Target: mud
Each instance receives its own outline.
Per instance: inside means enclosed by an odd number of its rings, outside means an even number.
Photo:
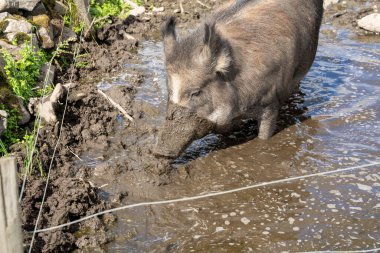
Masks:
[[[130,172],[152,185],[161,185],[169,182],[168,173],[171,169],[170,160],[157,158],[151,153],[152,145],[144,146],[144,140],[149,139],[156,130],[156,126],[138,124],[132,124],[124,120],[117,110],[104,98],[98,94],[97,89],[102,89],[100,82],[117,75],[125,70],[125,64],[138,62],[137,53],[141,40],[159,38],[159,28],[164,17],[170,14],[176,15],[190,28],[193,20],[197,20],[200,14],[208,9],[202,8],[193,0],[183,4],[188,11],[182,15],[172,13],[177,6],[169,1],[161,4],[165,7],[165,12],[154,14],[145,14],[139,18],[131,17],[125,20],[116,20],[96,32],[96,42],[92,40],[81,41],[78,62],[64,69],[58,69],[55,82],[73,82],[68,99],[68,104],[62,129],[60,129],[60,122],[53,126],[44,124],[38,137],[37,150],[40,165],[35,165],[35,172],[28,178],[24,195],[21,205],[23,228],[26,232],[33,230],[36,219],[41,203],[47,172],[51,162],[52,167],[49,185],[41,219],[38,228],[44,228],[64,223],[109,208],[128,196],[128,191],[120,191],[112,197],[88,179],[94,174],[111,174],[108,183],[126,184],[117,180],[122,174]],[[88,251],[103,251],[99,247],[110,240],[105,224],[114,219],[112,215],[108,215],[66,228],[50,232],[38,234],[32,252],[66,252],[76,249]],[[104,92],[123,107],[134,118],[141,119],[159,115],[161,111],[156,110],[140,101],[133,102],[138,88],[145,78],[139,69],[135,71],[131,69],[123,81],[129,85],[111,87]],[[128,159],[120,158],[111,163],[98,164],[94,170],[91,162],[85,163],[88,154],[95,157],[87,160],[106,161],[120,150],[132,153]],[[16,154],[20,169],[26,157],[21,145],[14,145],[11,150]],[[53,161],[50,160],[61,130],[62,135]],[[118,134],[130,136],[129,142],[115,140]],[[30,234],[26,234],[25,239],[26,246],[30,241]],[[214,1],[207,1],[210,6],[214,5]],[[43,177],[37,172],[40,166]],[[61,56],[71,58],[70,54]],[[125,130],[116,132],[119,128]],[[71,45],[72,49],[78,45]],[[62,109],[60,117],[64,114]]]
[[[164,16],[171,14],[179,7],[176,1],[161,1],[164,13],[148,14],[123,21],[117,20],[96,33],[98,42],[85,41],[81,50],[82,67],[74,69],[74,84],[70,92],[63,127],[44,125],[41,130],[37,147],[44,177],[35,172],[28,179],[22,205],[23,229],[32,231],[41,202],[47,172],[60,130],[62,134],[52,166],[50,181],[39,229],[64,223],[112,207],[149,200],[168,199],[243,186],[248,184],[318,171],[331,164],[334,168],[352,165],[359,161],[369,161],[379,156],[379,143],[371,138],[378,136],[378,130],[374,126],[378,120],[376,103],[359,101],[376,101],[376,68],[372,63],[379,60],[371,47],[378,51],[378,44],[361,44],[356,41],[368,40],[369,36],[362,36],[364,31],[356,28],[354,19],[369,12],[364,10],[379,2],[366,3],[351,1],[329,8],[326,12],[322,34],[322,47],[327,53],[318,56],[315,69],[303,83],[303,87],[282,110],[277,134],[271,140],[264,142],[256,139],[257,131],[253,121],[245,121],[241,129],[226,136],[212,134],[195,142],[175,161],[154,154],[158,130],[165,120],[166,101],[165,80],[159,35],[159,28]],[[370,192],[357,192],[357,184],[377,186],[376,175],[366,171],[351,175],[291,184],[272,189],[263,189],[245,194],[177,206],[142,208],[112,215],[107,215],[52,232],[37,234],[33,252],[65,252],[75,250],[82,252],[128,252],[181,251],[238,251],[251,249],[257,252],[293,250],[367,248],[377,245],[373,231],[377,231],[374,195]],[[185,14],[175,14],[182,30],[191,29],[201,16],[210,10],[195,1],[184,1]],[[130,123],[98,92],[99,88],[126,110],[136,121]],[[337,42],[351,52],[359,51],[354,60],[336,58]],[[195,124],[204,123],[207,131],[211,130],[210,125],[190,114],[183,114]],[[346,76],[346,66],[363,68],[354,77]],[[352,228],[352,232],[334,237],[338,230],[327,224],[334,223],[339,230]],[[71,78],[68,71],[59,74],[57,81],[66,82]],[[20,165],[25,157],[20,147],[14,146]],[[345,196],[364,200],[358,204],[346,202]],[[211,8],[224,1],[203,0]],[[170,131],[163,134],[175,134],[184,131],[175,128],[174,121]],[[312,206],[328,204],[328,208],[313,209]],[[355,85],[340,85],[345,80],[351,80]],[[370,43],[378,43],[377,38],[370,35]],[[362,111],[350,110],[357,105],[363,107]],[[162,152],[167,142],[158,145]],[[25,244],[29,243],[31,237],[26,235]],[[364,54],[368,61],[359,61]],[[357,219],[353,221],[351,210]],[[329,218],[321,219],[327,213]],[[340,195],[336,190],[337,181]],[[187,131],[195,137],[196,133]],[[335,115],[344,115],[343,119]]]
[[[156,144],[154,149],[154,153],[159,156],[162,156],[172,158],[177,158],[186,148],[192,141],[200,138],[210,133],[214,130],[214,124],[205,119],[199,118],[196,114],[189,112],[188,109],[173,105],[169,107],[165,124],[162,126],[157,137],[158,142]],[[174,135],[175,137],[176,135],[175,142],[168,142],[173,139],[169,137]]]

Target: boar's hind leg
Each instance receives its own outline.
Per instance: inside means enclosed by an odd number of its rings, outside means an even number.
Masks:
[[[259,125],[259,132],[258,137],[261,139],[266,140],[270,138],[274,133],[276,129],[276,123],[279,110],[279,106],[277,105],[269,105],[263,109],[258,121]]]

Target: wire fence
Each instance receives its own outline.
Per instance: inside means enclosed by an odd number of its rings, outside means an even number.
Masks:
[[[214,192],[202,195],[166,200],[155,201],[138,203],[119,207],[99,212],[95,214],[84,217],[80,219],[59,225],[43,229],[37,229],[28,232],[33,234],[37,233],[50,231],[72,225],[98,216],[122,210],[145,206],[169,204],[192,201],[214,197],[244,191],[255,188],[269,186],[282,183],[287,183],[293,181],[305,179],[315,177],[325,176],[327,175],[346,172],[360,169],[373,167],[379,165],[380,165],[380,162],[375,162],[370,164],[362,165],[329,171],[322,172],[299,176],[260,183],[243,187],[233,189],[224,191]]]
[[[54,162],[54,158],[61,139],[63,127],[63,124],[65,119],[67,108],[68,103],[68,99],[70,92],[70,84],[67,88],[66,98],[65,99],[64,108],[59,130],[58,138],[56,142],[50,162],[48,170],[42,199],[40,207],[35,224],[31,241],[28,252],[32,252],[34,242],[36,233],[41,216],[46,197],[48,187],[50,178],[51,170],[52,167]],[[82,41],[78,45],[77,43],[74,49],[73,59],[73,65],[75,65]],[[22,194],[24,191],[25,184],[27,177],[28,176],[24,176],[24,179],[20,196],[20,202],[22,198]],[[69,81],[69,83],[71,83],[73,79],[74,73],[73,69],[70,74]],[[37,134],[36,139],[36,140],[34,144],[35,146],[36,144],[38,136]],[[81,36],[83,32],[83,30],[82,29]],[[39,125],[41,121],[41,119],[40,118]],[[28,174],[26,170],[25,174]]]
[[[371,253],[380,252],[380,248],[375,248],[373,249],[360,250],[346,251],[311,251],[295,252],[298,253]]]
[[[239,192],[261,187],[270,186],[283,183],[287,183],[298,180],[329,175],[378,166],[380,162],[375,162],[368,164],[333,170],[288,178],[281,179],[267,182],[263,182],[243,187],[223,191],[213,192],[206,194],[199,195],[174,199],[144,202],[121,206],[103,211],[69,222],[55,226],[41,229],[38,229],[39,222],[42,214],[43,208],[46,198],[50,177],[50,173],[54,162],[54,158],[61,138],[68,102],[70,87],[70,85],[67,90],[62,118],[60,124],[60,129],[50,162],[47,174],[42,200],[33,231],[27,231],[27,233],[31,233],[32,236],[28,252],[32,252],[36,234],[38,233],[51,231],[79,223],[89,219],[94,218],[106,214],[128,209],[146,206],[163,205],[200,200]],[[41,117],[37,115],[36,122],[36,134],[32,148],[26,168],[19,196],[19,202],[21,202],[24,194],[30,168],[32,165],[33,156],[38,140],[41,124]],[[48,77],[54,56],[49,63],[48,70],[44,79],[41,101],[46,97],[46,90]],[[380,251],[380,248],[374,248],[376,249],[349,251],[343,251],[349,253],[376,252]],[[74,52],[74,65],[82,42],[81,40],[76,46]],[[342,251],[312,251],[308,252],[297,252],[300,253],[323,253],[344,252]],[[74,71],[72,70],[69,77],[70,83],[73,79]]]

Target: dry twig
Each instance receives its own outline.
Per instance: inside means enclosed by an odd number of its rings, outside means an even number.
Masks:
[[[179,2],[181,14],[185,14],[185,13],[182,2],[183,2],[183,0],[179,0]]]
[[[98,89],[97,92],[107,99],[110,103],[120,111],[125,117],[126,118],[132,122],[134,122],[134,120],[121,106],[114,101],[108,96],[105,93]]]
[[[208,5],[204,3],[199,0],[197,0],[197,3],[204,7],[208,9],[210,9],[212,8]]]

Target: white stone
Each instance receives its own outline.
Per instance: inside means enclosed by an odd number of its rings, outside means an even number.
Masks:
[[[32,111],[36,110],[32,107],[38,108],[37,111],[41,118],[48,123],[52,124],[58,121],[56,113],[56,111],[60,100],[66,91],[66,90],[61,84],[57,84],[52,93],[52,94],[43,101],[42,104],[40,102],[37,106],[35,105],[31,105],[29,106],[31,111]]]
[[[3,131],[4,132],[7,128],[7,119],[8,115],[6,111],[2,110],[0,110],[0,137]]]
[[[340,0],[324,0],[323,3],[323,5],[325,9],[329,6],[333,4],[337,4]]]
[[[2,12],[6,10],[9,10],[16,7],[14,5],[16,2],[17,4],[18,9],[24,9],[22,10],[32,11],[35,7],[40,1],[41,0],[16,0],[12,1],[6,0],[0,0],[0,12]],[[13,6],[12,4],[13,1]]]
[[[6,18],[10,16],[11,15],[7,12],[1,12],[0,15],[0,22],[4,20]]]
[[[8,23],[8,24],[5,30],[4,29],[4,33],[20,33],[18,32],[28,33],[30,32],[32,28],[32,24],[31,24],[25,20],[17,20],[10,18],[7,19]]]
[[[369,31],[380,33],[380,14],[378,13],[374,13],[364,17],[357,21],[358,25],[362,28]]]
[[[136,8],[132,9],[129,13],[129,14],[134,16],[137,17],[143,14],[144,12],[145,14],[145,7],[141,6],[137,6]]]
[[[164,12],[165,8],[163,7],[153,7],[152,11],[155,12]]]
[[[45,49],[49,49],[53,48],[55,44],[54,43],[52,29],[48,29],[44,27],[41,27],[37,32],[38,37],[41,43],[41,47]]]

